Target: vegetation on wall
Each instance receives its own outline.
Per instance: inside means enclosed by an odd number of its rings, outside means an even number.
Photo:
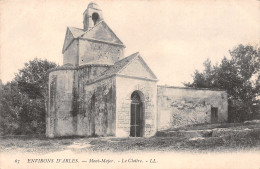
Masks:
[[[216,88],[226,90],[228,94],[229,110],[229,122],[239,121],[243,121],[251,118],[258,113],[260,104],[259,100],[260,92],[260,48],[247,45],[242,45],[240,44],[231,51],[229,51],[231,58],[229,59],[225,57],[222,60],[220,64],[212,65],[210,60],[208,58],[204,63],[204,71],[201,72],[197,70],[195,70],[192,83],[184,83],[184,85],[188,87],[205,88]]]
[[[48,77],[47,70],[56,67],[55,63],[44,60],[39,59],[35,59],[30,61],[17,73],[12,81],[5,84],[1,85],[0,92],[1,97],[0,104],[0,135],[25,134],[41,134],[45,132],[45,114],[47,111],[48,82]]]

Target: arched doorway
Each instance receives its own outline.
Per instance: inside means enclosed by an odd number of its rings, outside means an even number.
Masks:
[[[140,92],[134,91],[131,96],[131,115],[130,132],[130,136],[133,137],[142,137],[143,135],[143,128],[144,120],[143,105],[141,97],[139,93]]]

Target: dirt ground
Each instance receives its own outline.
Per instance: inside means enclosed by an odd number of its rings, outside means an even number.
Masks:
[[[165,169],[172,168],[196,168],[215,169],[219,168],[238,169],[258,169],[260,165],[259,161],[260,155],[260,128],[259,124],[217,124],[207,125],[203,124],[183,127],[182,128],[158,132],[155,137],[145,138],[133,138],[97,137],[67,137],[51,139],[41,136],[6,136],[0,138],[0,168],[21,169],[46,169],[53,168],[72,169],[77,168],[82,169],[91,168],[111,168],[115,169],[122,168],[130,169],[157,168]]]
[[[1,139],[0,146],[1,152],[22,152],[39,153],[41,154],[69,150],[76,153],[95,152],[151,152],[155,151],[162,152],[179,152],[177,151],[186,152],[205,152],[209,151],[213,152],[253,150],[260,151],[260,128],[259,124],[255,125],[228,124],[221,124],[219,125],[212,125],[208,126],[204,125],[200,126],[199,125],[186,127],[185,130],[199,130],[204,129],[204,130],[215,128],[229,128],[235,131],[246,130],[246,132],[241,133],[229,133],[221,136],[199,137],[188,137],[183,135],[171,136],[156,136],[148,138],[129,138],[101,137],[71,137],[50,139],[43,136],[30,136],[2,137]],[[184,131],[184,128],[180,128],[179,131]]]

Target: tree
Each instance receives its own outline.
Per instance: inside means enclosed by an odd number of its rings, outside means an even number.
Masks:
[[[19,85],[19,89],[23,92],[27,94],[32,99],[42,98],[46,98],[47,97],[48,89],[48,79],[47,72],[48,70],[57,66],[55,63],[45,60],[37,59],[37,58],[27,63],[25,63],[25,67],[23,69],[19,70],[19,72],[15,77],[15,81],[17,81]]]
[[[3,85],[0,91],[1,98],[0,99],[0,108],[1,116],[0,121],[1,129],[0,131],[1,135],[6,134],[17,134],[19,129],[19,123],[18,125],[19,120],[19,116],[21,109],[22,101],[24,100],[21,96],[19,92],[17,83],[13,81],[11,82],[6,83],[8,84]]]
[[[212,66],[210,61],[206,60],[204,63],[204,68],[205,68],[203,72],[195,71],[193,77],[193,82],[184,84],[184,85],[189,87],[206,88],[217,88],[226,90],[228,94],[229,108],[229,117],[232,119],[236,119],[236,121],[242,121],[248,119],[253,112],[255,106],[260,104],[258,98],[260,94],[260,48],[254,47],[249,45],[245,46],[243,45],[239,45],[230,52],[231,59],[223,58],[219,66],[218,64]]]
[[[37,59],[37,58],[33,60],[26,63],[23,69],[19,70],[18,74],[16,74],[14,80],[8,83],[2,87],[1,94],[1,103],[0,105],[3,110],[1,110],[1,130],[3,134],[33,134],[37,133],[39,134],[45,132],[45,116],[47,109],[48,87],[48,76],[47,71],[52,68],[56,67],[55,63],[45,60]]]

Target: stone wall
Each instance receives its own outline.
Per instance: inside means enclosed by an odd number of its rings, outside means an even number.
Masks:
[[[77,134],[80,135],[90,136],[93,135],[97,135],[95,128],[95,123],[92,123],[95,118],[95,115],[89,106],[90,102],[91,104],[91,99],[95,99],[97,98],[92,98],[92,94],[95,94],[93,93],[89,93],[90,88],[94,88],[86,85],[95,78],[97,77],[109,67],[105,66],[84,66],[78,70],[78,78],[79,84],[78,82],[79,96],[78,95],[79,99],[78,120],[78,130]],[[100,84],[96,84],[97,86]],[[94,86],[96,85],[91,85]]]
[[[115,136],[115,108],[116,110],[115,103],[115,80],[112,78],[105,80],[88,85],[85,86],[85,94],[83,106],[84,106],[84,111],[80,111],[78,118],[78,135],[84,135],[91,136],[95,135],[102,136]]]
[[[117,75],[116,80],[116,122],[117,120],[116,127],[116,136],[119,137],[129,137],[130,135],[130,118],[131,94],[135,91],[137,91],[143,95],[141,99],[143,103],[144,107],[144,137],[146,137],[153,136],[156,132],[156,123],[157,119],[156,108],[156,101],[157,97],[156,96],[157,90],[156,81],[145,80],[132,78],[118,77]]]
[[[70,64],[76,66],[74,65],[78,65],[78,40],[74,40],[72,43],[64,53],[63,56],[63,62],[64,66],[66,64]]]
[[[218,122],[223,122],[227,121],[228,113],[227,93],[224,91],[219,91],[199,89],[183,88],[174,87],[158,86],[158,96],[157,100],[158,106],[158,130],[164,130],[187,125],[191,124],[206,123],[211,123],[211,108],[213,107],[218,108]]]
[[[124,54],[124,47],[110,44],[97,42],[79,39],[79,65],[83,65],[88,63],[92,63],[98,61],[99,64],[103,64],[114,63],[119,60],[123,58]]]
[[[46,118],[46,135],[49,137],[62,136],[75,135],[76,129],[75,127],[76,123],[76,89],[74,87],[76,73],[75,70],[60,70],[54,71],[49,73],[49,97],[48,112]]]
[[[48,137],[68,136],[75,135],[92,135],[92,133],[88,133],[89,128],[84,128],[87,126],[81,123],[85,120],[85,115],[89,113],[89,110],[87,109],[86,102],[89,102],[88,98],[86,95],[86,84],[93,79],[98,76],[109,67],[105,66],[88,66],[74,67],[75,66],[67,67],[61,67],[51,71],[49,74],[49,102],[48,111],[46,119],[46,129],[47,127],[46,133]]]

